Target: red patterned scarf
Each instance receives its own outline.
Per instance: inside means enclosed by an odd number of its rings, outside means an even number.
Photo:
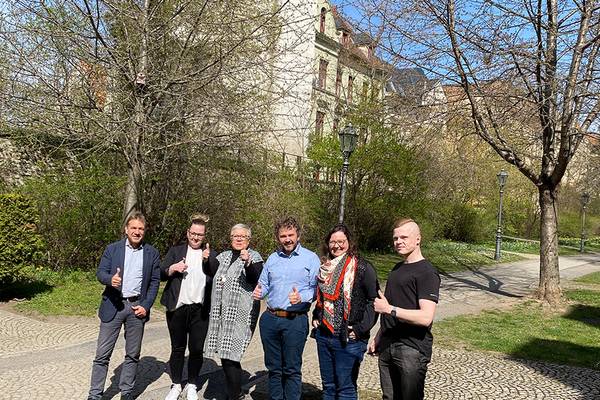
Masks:
[[[351,304],[351,295],[354,282],[357,261],[357,257],[348,257],[344,254],[336,258],[321,265],[318,280],[318,286],[317,307],[321,307],[323,311],[322,323],[333,333],[338,326],[334,326],[334,303],[343,293],[343,300],[344,308],[343,319],[347,321],[350,312]]]

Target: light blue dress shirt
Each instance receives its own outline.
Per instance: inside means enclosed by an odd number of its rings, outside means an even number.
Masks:
[[[141,292],[141,288],[143,275],[143,244],[134,249],[130,244],[128,240],[126,240],[124,266],[122,285],[122,296],[125,297],[139,296]]]
[[[282,251],[278,250],[270,255],[265,264],[259,280],[262,290],[262,296],[267,298],[267,306],[272,309],[300,312],[304,312],[309,310],[311,302],[314,300],[317,283],[317,277],[320,265],[320,261],[317,255],[313,252],[304,248],[298,243],[296,247],[289,256]],[[290,302],[288,296],[295,286],[301,295],[301,303],[293,305]]]

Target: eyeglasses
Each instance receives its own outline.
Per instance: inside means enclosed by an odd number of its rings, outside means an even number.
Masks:
[[[204,237],[207,236],[203,233],[199,233],[188,231],[188,233],[191,237],[198,238]]]
[[[245,240],[249,239],[249,236],[245,235],[231,235],[230,238],[234,240]]]
[[[344,245],[347,241],[348,240],[341,240],[339,241],[331,241],[328,243],[330,247],[336,246],[340,247]]]

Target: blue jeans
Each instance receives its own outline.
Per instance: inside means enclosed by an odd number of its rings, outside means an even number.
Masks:
[[[308,333],[308,318],[306,314],[297,316],[293,318],[284,318],[273,315],[269,311],[265,311],[260,318],[259,327],[264,353],[265,365],[269,373],[269,392],[271,400],[300,400],[302,392],[302,384],[301,377],[302,357]]]
[[[367,341],[359,340],[349,340],[347,344],[343,346],[339,338],[317,328],[316,337],[320,370],[323,388],[323,400],[331,400],[346,399],[357,400],[357,379],[360,366],[367,348]]]
[[[422,400],[424,397],[424,389],[427,367],[429,360],[417,350],[400,342],[392,343],[392,344],[380,353],[379,360],[380,381],[383,394],[383,400]]]

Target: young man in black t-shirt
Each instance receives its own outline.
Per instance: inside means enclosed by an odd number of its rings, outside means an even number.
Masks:
[[[397,264],[389,274],[384,294],[379,291],[379,298],[375,299],[374,305],[375,311],[381,314],[380,330],[369,346],[369,353],[378,352],[380,377],[384,400],[419,400],[424,398],[424,386],[427,367],[431,357],[433,339],[431,329],[439,294],[440,280],[438,272],[423,256],[420,249],[421,238],[419,226],[412,219],[402,219],[396,222],[393,233],[393,241],[395,249],[404,258],[403,262]]]

